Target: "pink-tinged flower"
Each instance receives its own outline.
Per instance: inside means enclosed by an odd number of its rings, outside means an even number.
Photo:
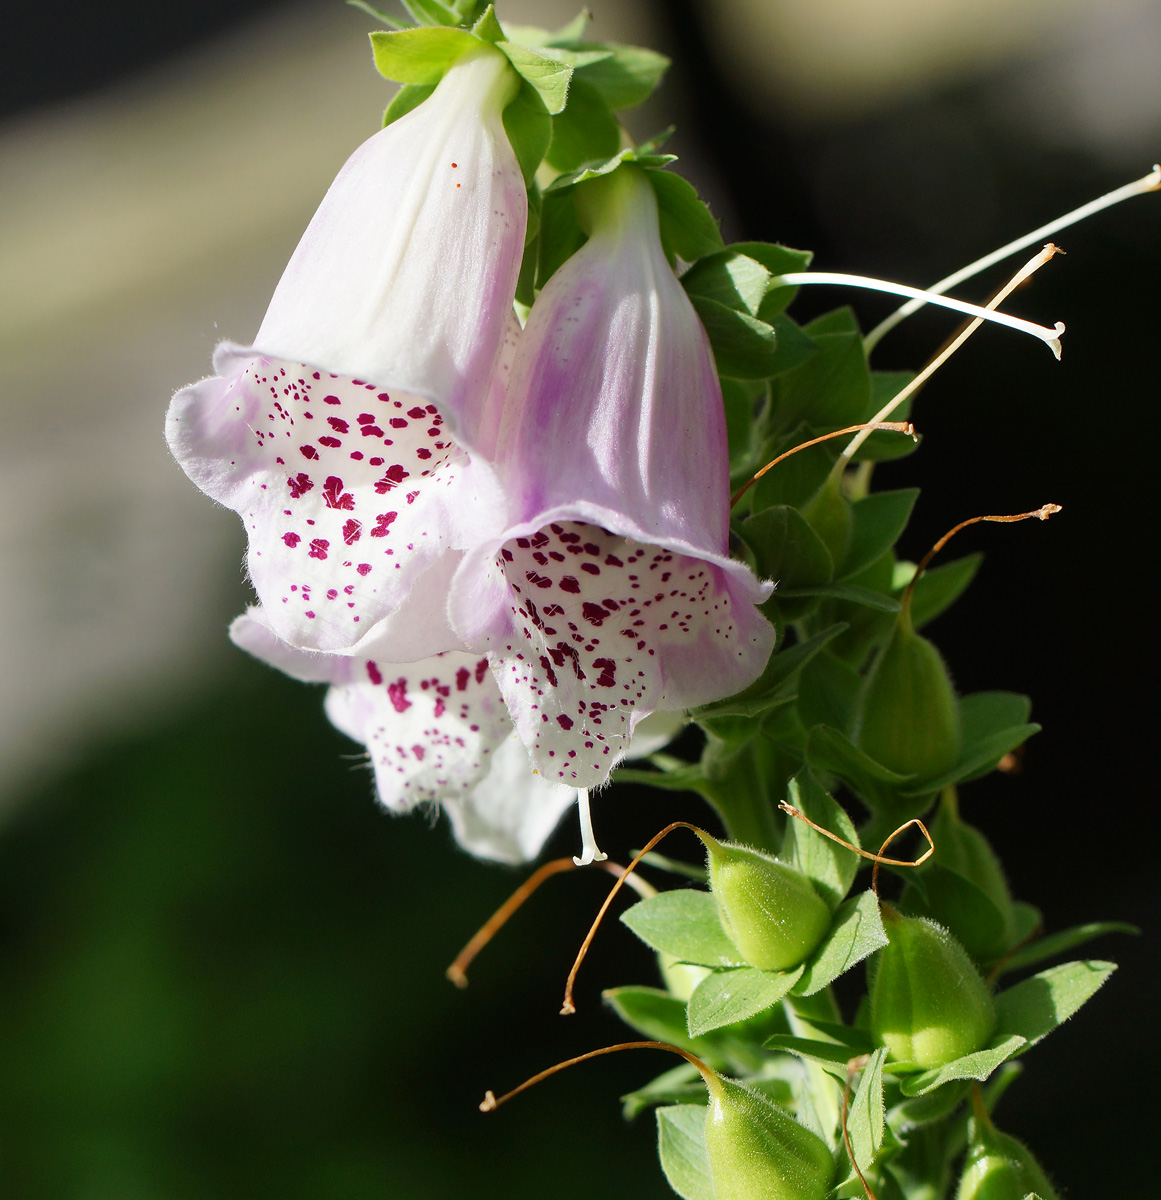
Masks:
[[[513,339],[512,302],[524,244],[528,202],[520,170],[503,128],[502,111],[518,82],[501,53],[482,44],[451,68],[428,100],[360,146],[337,176],[284,272],[252,347],[221,344],[214,355],[215,376],[177,392],[170,409],[166,434],[177,460],[202,490],[240,514],[247,530],[249,575],[278,636],[299,647],[411,659],[456,645],[443,613],[447,586],[461,550],[503,525],[503,498],[485,462],[494,442],[504,347]]]
[[[509,493],[512,516],[507,529],[467,554],[454,582],[449,608],[453,625],[472,649],[489,651],[502,694],[536,767],[546,777],[581,789],[599,785],[625,752],[636,722],[654,710],[680,710],[729,695],[758,677],[773,647],[775,632],[755,607],[771,590],[728,556],[729,491],[726,434],[720,389],[707,338],[661,247],[655,193],[640,169],[623,165],[612,174],[578,186],[577,204],[591,231],[588,242],[557,271],[537,298],[517,347],[496,455],[497,472]]]
[[[394,664],[368,658],[303,651],[287,645],[274,634],[262,609],[252,608],[231,625],[230,636],[236,645],[297,679],[331,684],[324,704],[328,717],[341,731],[367,747],[381,804],[394,813],[408,812],[421,805],[439,803],[447,812],[457,841],[474,855],[506,862],[520,862],[534,857],[577,795],[574,789],[545,781],[533,772],[526,751],[517,737],[485,657],[452,651],[407,664]]]

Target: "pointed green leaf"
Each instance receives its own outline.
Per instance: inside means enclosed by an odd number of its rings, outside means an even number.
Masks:
[[[621,139],[620,127],[599,92],[581,80],[574,80],[570,87],[567,105],[563,112],[553,118],[552,140],[545,157],[551,166],[561,171],[573,171],[589,161],[603,161],[618,153]]]
[[[787,505],[777,505],[765,509],[745,519],[737,529],[740,535],[753,552],[757,572],[760,577],[774,579],[778,586],[774,599],[790,589],[828,584],[833,570],[831,557],[821,539],[797,509]]]
[[[771,410],[777,416],[777,431],[788,431],[803,423],[819,432],[840,428],[865,420],[869,412],[871,384],[861,337],[853,332],[818,332],[816,321],[804,329],[819,351],[797,370],[779,377],[776,383]],[[833,458],[842,446],[837,440],[829,452]]]
[[[673,889],[639,902],[622,914],[621,919],[640,939],[655,949],[671,954],[680,961],[715,967],[746,965],[721,926],[716,901],[709,893],[693,889]]]
[[[962,558],[925,571],[918,581],[912,594],[911,609],[913,626],[918,630],[937,617],[955,602],[970,584],[983,560],[983,554],[973,553]],[[896,594],[900,595],[914,574],[915,564],[903,562],[897,564],[892,586]]]
[[[776,377],[793,370],[804,364],[818,352],[818,347],[793,320],[783,314],[767,315],[765,302],[759,319],[768,320],[775,331],[776,341],[776,349],[771,376]]]
[[[400,31],[374,31],[370,35],[376,69],[387,79],[406,84],[437,84],[449,68],[466,53],[482,45],[481,41],[464,29],[435,26],[424,26]]]
[[[716,221],[703,201],[698,197],[694,186],[682,177],[667,171],[649,170],[647,175],[657,197],[661,238],[667,254],[691,262],[723,248],[722,238]]]
[[[569,65],[512,42],[502,41],[497,43],[497,49],[504,53],[520,76],[534,88],[549,113],[554,115],[562,112],[566,104],[573,68]]]
[[[997,1033],[1004,1036],[1021,1035],[1032,1045],[1055,1029],[1083,1005],[1103,984],[1116,969],[1115,964],[1098,960],[1078,960],[1049,969],[1019,983],[996,997]]]
[[[862,444],[854,456],[854,461],[887,461],[904,457],[914,452],[919,446],[910,438],[893,433],[879,431],[872,433]],[[914,372],[871,372],[871,401],[867,416],[875,415],[916,376]],[[883,419],[893,421],[905,421],[909,418],[913,396],[909,396]]]
[[[959,700],[960,722],[964,743],[978,742],[994,733],[1027,723],[1032,705],[1030,698],[1021,694],[1002,691],[990,691],[966,695]]]
[[[483,13],[473,26],[471,32],[481,39],[493,44],[505,39],[505,34],[495,14],[493,5],[489,4]]]
[[[346,0],[347,4],[365,13],[389,28],[393,30],[401,30],[407,27],[394,18],[387,15],[380,10],[364,0]]]
[[[818,770],[835,774],[850,784],[862,795],[864,791],[875,789],[864,787],[867,781],[898,785],[906,782],[912,777],[900,775],[881,765],[857,747],[840,730],[818,725],[807,735],[806,757],[811,766]]]
[[[764,1044],[767,1049],[791,1053],[805,1060],[818,1063],[837,1075],[845,1077],[846,1065],[851,1059],[873,1052],[875,1048],[870,1038],[859,1031],[851,1031],[854,1036],[851,1043],[810,1039],[784,1034],[776,1034],[767,1039]]]
[[[647,1108],[662,1104],[699,1104],[707,1098],[706,1088],[696,1067],[686,1061],[663,1073],[642,1087],[620,1097],[622,1104],[622,1114],[625,1120],[631,1120]]]
[[[802,822],[792,818],[787,823],[780,859],[795,867],[809,878],[833,912],[845,897],[856,875],[860,862],[859,857]],[[860,842],[853,824],[845,811],[817,781],[808,770],[803,770],[788,783],[788,801],[818,825],[857,846]]]
[[[688,293],[710,299],[729,308],[756,317],[767,290],[770,273],[762,263],[738,251],[736,247],[730,246],[723,250],[700,259],[682,275],[682,283]]]
[[[526,186],[532,186],[535,174],[550,144],[552,135],[552,120],[534,88],[526,82],[522,82],[520,89],[514,99],[505,107],[502,117],[505,130],[520,167]]]
[[[863,1070],[858,1089],[850,1104],[847,1129],[856,1163],[865,1173],[878,1155],[883,1143],[885,1124],[882,1071],[887,1052],[886,1047],[876,1050]]]
[[[705,1140],[706,1107],[698,1105],[678,1105],[657,1110],[659,1156],[664,1173],[673,1190],[684,1200],[715,1200]]]
[[[843,730],[849,729],[863,681],[856,670],[834,654],[824,652],[813,659],[800,675],[798,691],[798,715],[800,723],[805,730],[821,725]]]
[[[580,67],[578,77],[598,89],[611,109],[618,111],[637,106],[649,97],[660,82],[671,61],[665,56],[648,49],[616,43],[598,43],[585,47],[611,51],[609,56],[590,66]]]
[[[383,126],[386,127],[415,108],[430,96],[435,90],[436,84],[407,84],[400,87],[385,109],[383,117]]]
[[[896,613],[900,611],[901,606],[898,600],[867,588],[847,584],[833,583],[807,587],[799,587],[784,590],[781,595],[794,598],[807,596],[831,598],[850,602],[882,612]]]
[[[698,1037],[723,1026],[734,1024],[768,1010],[787,994],[802,974],[802,967],[789,971],[773,972],[751,967],[716,970],[702,981],[693,992],[688,1004],[688,1028],[690,1036]]]
[[[1082,924],[1045,937],[1025,946],[1003,961],[998,970],[1003,973],[1029,966],[1073,949],[1094,939],[1112,933],[1124,933],[1138,935],[1142,932],[1137,926],[1128,923],[1112,921]]]
[[[905,1096],[918,1096],[923,1095],[950,1081],[971,1079],[981,1081],[985,1079],[1005,1061],[1026,1047],[1029,1042],[1023,1037],[1014,1034],[995,1038],[991,1047],[962,1057],[936,1068],[903,1079],[899,1087]]]
[[[955,767],[905,792],[906,796],[920,796],[940,790],[948,785],[974,779],[990,772],[1004,755],[1022,745],[1042,728],[1039,724],[1031,723],[996,732],[973,743],[965,743]]]
[[[888,940],[882,924],[878,902],[872,893],[866,892],[857,897],[848,898],[837,910],[831,930],[815,952],[807,961],[801,980],[795,985],[796,995],[809,996],[822,990],[847,970],[886,944]]]
[[[444,5],[437,0],[400,0],[403,6],[416,22],[426,26],[458,26],[462,18],[455,10]]]
[[[510,41],[532,47],[537,47],[562,45],[566,46],[583,39],[592,14],[586,9],[582,9],[574,19],[560,29],[551,31],[535,26],[515,24],[504,22],[504,28]]]
[[[872,493],[851,506],[852,525],[847,551],[837,572],[838,578],[846,578],[856,574],[872,564],[894,545],[906,527],[919,492],[918,487],[892,491]]]
[[[744,312],[729,308],[715,300],[699,295],[691,295],[690,299],[708,336],[719,373],[727,378],[746,379],[764,379],[772,373],[777,349],[776,333],[773,327]]]
[[[685,1002],[660,989],[640,986],[630,986],[605,990],[601,998],[625,1023],[648,1039],[669,1042],[682,1048],[700,1052],[700,1047],[695,1047],[687,1032],[687,1015]]]

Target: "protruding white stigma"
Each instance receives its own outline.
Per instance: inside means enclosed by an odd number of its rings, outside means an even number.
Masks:
[[[577,789],[577,798],[582,840],[582,855],[573,857],[574,864],[579,867],[595,862],[604,862],[608,857],[597,846],[591,818],[588,789]]]

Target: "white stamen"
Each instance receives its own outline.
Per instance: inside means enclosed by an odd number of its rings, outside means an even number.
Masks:
[[[858,287],[917,299],[923,304],[929,303],[957,311],[973,317],[994,322],[1037,337],[1049,346],[1058,360],[1062,354],[1059,339],[1065,328],[1064,323],[1057,322],[1054,329],[1048,329],[1033,323],[966,302],[952,299],[934,292],[886,281],[843,273],[821,272],[797,272],[771,277],[770,287],[827,284]]]
[[[1152,172],[1142,178],[1114,190],[1042,226],[982,257],[932,285],[927,292],[940,294],[1010,256],[1104,209],[1134,196],[1161,189],[1161,166],[1155,165]],[[914,299],[901,307],[876,326],[863,340],[868,354],[887,332],[928,302],[924,299]]]
[[[597,845],[592,826],[589,802],[589,794],[587,789],[577,789],[577,797],[582,839],[582,852],[580,856],[574,856],[573,861],[576,866],[583,866],[595,862],[601,862],[606,861],[607,855],[601,851]]]

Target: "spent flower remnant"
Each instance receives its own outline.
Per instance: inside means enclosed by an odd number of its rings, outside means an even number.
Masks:
[[[502,123],[502,109],[517,89],[518,77],[499,51],[480,42],[452,65],[427,101],[364,143],[339,172],[282,276],[252,347],[221,343],[213,357],[217,375],[177,392],[170,409],[166,434],[177,460],[200,488],[240,514],[248,532],[248,571],[275,633],[294,646],[407,660],[458,647],[443,618],[447,583],[460,551],[503,522],[503,502],[483,458],[468,455],[494,425],[503,347],[512,335],[512,301],[525,240],[527,201],[523,179]]]
[[[729,558],[729,470],[721,390],[706,334],[665,256],[659,234],[657,199],[644,171],[628,164],[576,186],[577,212],[590,237],[554,274],[537,297],[516,348],[494,465],[512,506],[509,527],[467,553],[453,583],[450,610],[453,625],[470,647],[489,650],[501,690],[536,768],[548,778],[583,789],[602,784],[625,752],[636,723],[653,711],[679,711],[732,694],[759,676],[774,644],[774,630],[754,607],[770,594],[745,565]]]

